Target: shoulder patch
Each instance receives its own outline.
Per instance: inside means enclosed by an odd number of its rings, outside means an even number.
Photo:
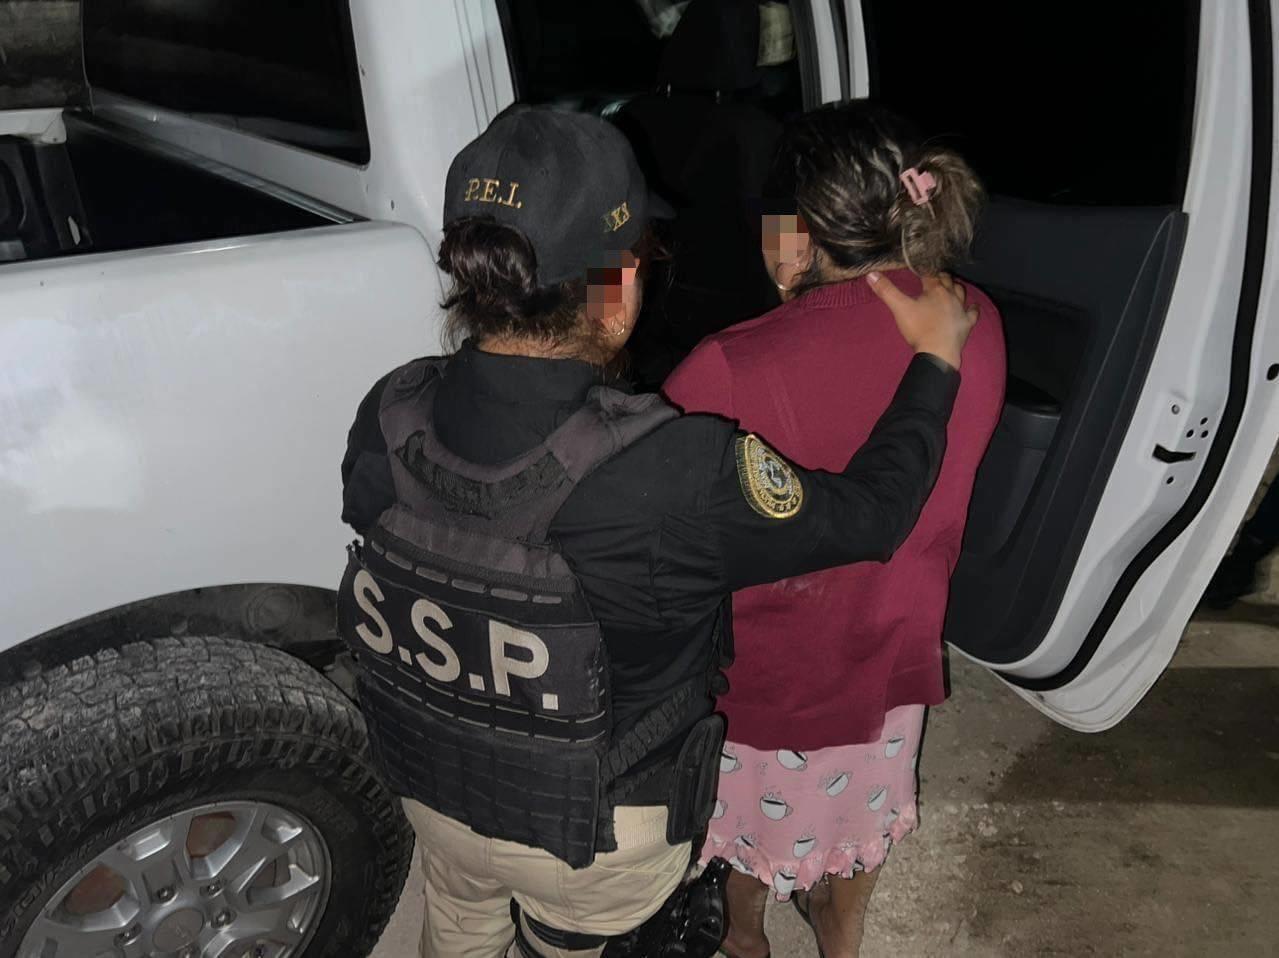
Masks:
[[[790,465],[774,450],[753,433],[736,438],[736,457],[738,476],[742,493],[753,510],[767,518],[786,519],[797,515],[803,505],[803,490],[798,476]]]

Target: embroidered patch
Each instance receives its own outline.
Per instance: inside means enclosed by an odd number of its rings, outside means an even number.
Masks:
[[[798,477],[792,467],[777,453],[753,433],[736,439],[736,457],[739,480],[743,494],[753,510],[767,518],[786,519],[794,516],[800,511],[803,501],[803,489]]]
[[[623,202],[620,206],[610,211],[604,215],[604,219],[605,227],[608,232],[615,232],[627,223],[631,218],[631,213],[627,202]]]

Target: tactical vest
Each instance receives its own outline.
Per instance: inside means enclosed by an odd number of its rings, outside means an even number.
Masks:
[[[602,463],[677,414],[656,396],[632,396],[604,387],[592,388],[586,403],[538,446],[501,465],[481,466],[461,459],[442,446],[433,429],[433,402],[444,360],[418,360],[391,375],[379,408],[397,499],[367,534],[363,548],[353,545],[338,597],[339,631],[356,658],[360,702],[370,727],[374,750],[393,792],[412,798],[484,835],[544,849],[576,868],[591,864],[597,851],[613,850],[612,809],[617,804],[667,804],[669,841],[692,839],[709,820],[724,723],[711,710],[707,672],[691,676],[622,735],[615,735],[611,717],[609,667],[601,632],[578,580],[547,533],[555,515],[579,482]]]

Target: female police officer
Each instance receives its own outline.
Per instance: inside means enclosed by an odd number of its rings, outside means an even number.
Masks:
[[[784,462],[766,443],[713,416],[681,416],[655,396],[633,396],[608,384],[605,369],[627,340],[641,305],[646,223],[654,207],[625,138],[603,120],[519,106],[505,113],[454,159],[447,181],[441,267],[453,280],[445,305],[465,343],[450,358],[410,362],[376,384],[358,411],[343,466],[345,518],[360,534],[339,593],[339,628],[357,657],[361,697],[380,764],[415,828],[428,883],[423,956],[592,955],[654,913],[687,871],[692,840],[712,814],[715,774],[734,772],[719,753],[723,725],[711,714],[715,681],[728,630],[721,609],[732,590],[851,561],[887,558],[912,527],[939,467],[963,343],[973,321],[958,287],[937,280],[918,302],[880,284],[917,356],[872,435],[841,474],[808,472]],[[513,928],[507,910],[513,898],[520,917]],[[786,814],[782,795],[768,813]]]

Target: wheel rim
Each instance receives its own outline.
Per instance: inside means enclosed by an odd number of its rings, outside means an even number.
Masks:
[[[303,952],[327,901],[330,879],[329,851],[319,833],[303,816],[266,802],[225,801],[187,809],[139,829],[89,861],[49,899],[22,941],[16,958],[290,958]]]

